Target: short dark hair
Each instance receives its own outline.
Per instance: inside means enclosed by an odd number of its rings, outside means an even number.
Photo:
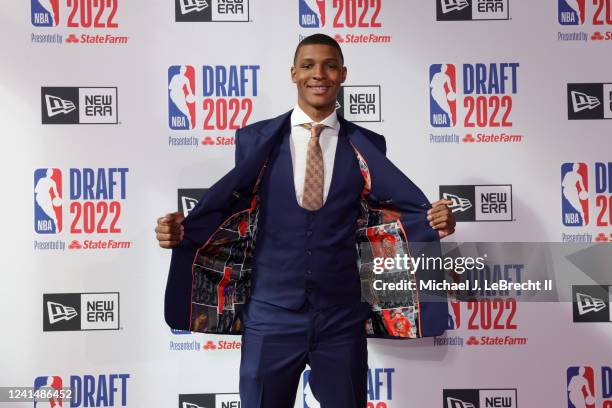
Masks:
[[[344,63],[344,59],[342,51],[340,46],[338,42],[333,38],[327,35],[321,33],[317,33],[306,37],[300,41],[295,50],[293,63],[295,63],[299,49],[303,46],[307,45],[316,44],[328,45],[334,48],[338,51],[342,65]]]

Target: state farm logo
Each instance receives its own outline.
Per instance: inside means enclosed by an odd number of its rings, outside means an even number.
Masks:
[[[482,21],[491,20],[509,20],[509,7],[508,0],[436,0],[436,11],[437,21],[465,21],[478,20]]]
[[[117,87],[41,87],[42,124],[118,124],[117,101]]]
[[[339,31],[331,35],[340,43],[390,43],[392,39],[391,35],[381,34],[383,26],[382,19],[383,6],[388,0],[304,0],[298,0],[298,18],[300,27],[308,29],[330,28]],[[367,28],[372,32],[364,33]],[[300,35],[300,40],[305,36]]]
[[[612,303],[612,285],[572,285],[573,312],[573,321],[581,323],[604,322],[612,322],[612,311],[610,307]]]
[[[381,122],[381,116],[380,85],[347,85],[342,86],[337,98],[336,109],[339,115],[343,116],[347,120],[353,122]]]
[[[221,340],[215,343],[214,341],[208,340],[201,348],[206,351],[227,350],[240,350],[242,346],[241,342],[236,340],[230,341]]]
[[[567,85],[568,120],[591,119],[612,119],[612,83],[571,83]]]
[[[119,292],[101,292],[99,293],[69,293],[43,294],[43,331],[67,331],[90,330],[119,330]]]
[[[175,0],[175,21],[180,22],[249,22],[249,0]]]
[[[458,222],[501,221],[514,221],[513,217],[512,200],[512,185],[441,185],[439,188],[440,194],[440,198],[452,201],[450,208]]]
[[[443,389],[443,408],[495,408],[499,407],[510,408],[517,408],[517,389],[513,388],[507,388],[503,389]]]

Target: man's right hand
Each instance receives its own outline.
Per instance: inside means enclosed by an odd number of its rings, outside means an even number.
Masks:
[[[160,247],[168,249],[176,247],[183,238],[184,233],[184,229],[181,224],[184,219],[185,218],[181,212],[173,212],[157,219],[157,225],[155,229],[157,239]]]

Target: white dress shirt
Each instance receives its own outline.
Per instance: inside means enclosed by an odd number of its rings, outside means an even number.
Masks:
[[[290,145],[295,189],[297,202],[301,205],[305,180],[308,145],[311,135],[310,130],[299,125],[308,123],[313,125],[318,124],[326,125],[319,136],[319,142],[323,153],[324,171],[324,180],[323,203],[326,201],[330,188],[340,125],[335,110],[321,122],[314,122],[297,104],[291,115],[291,130]]]

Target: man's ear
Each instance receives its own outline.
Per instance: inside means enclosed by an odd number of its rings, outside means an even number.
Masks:
[[[296,79],[295,78],[296,74],[296,70],[294,66],[293,65],[290,69],[291,78],[293,83],[296,83]]]
[[[347,75],[347,69],[344,65],[342,68],[342,78],[341,83],[344,83],[346,79]]]

